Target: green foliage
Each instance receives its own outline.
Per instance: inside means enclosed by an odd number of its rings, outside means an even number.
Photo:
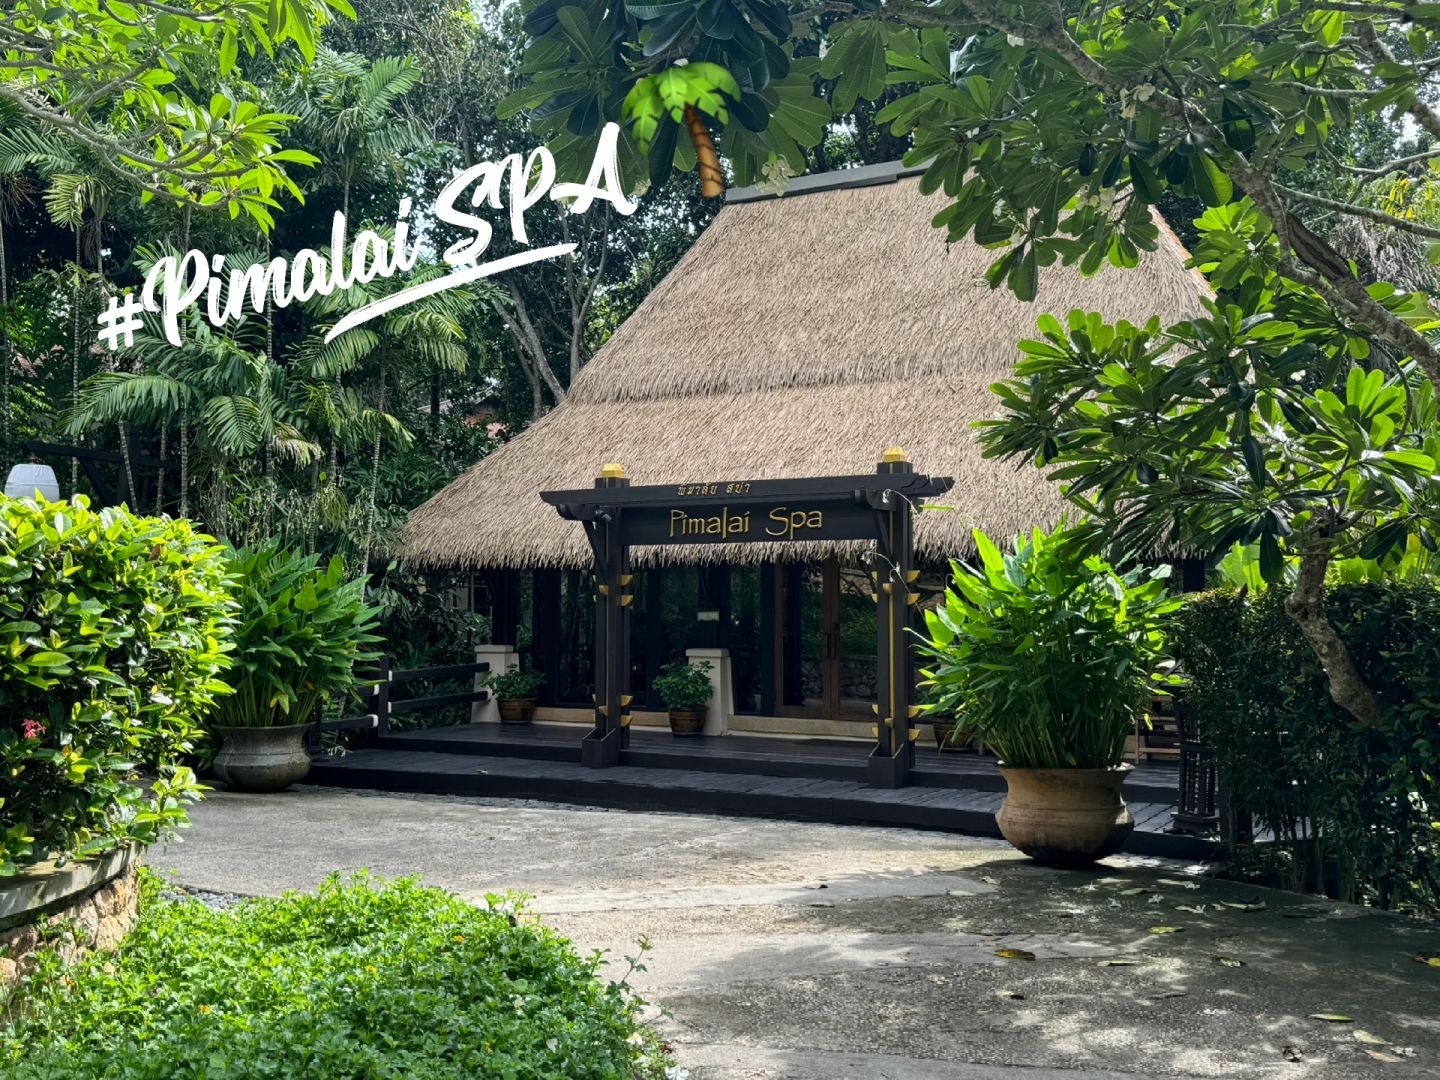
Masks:
[[[0,798],[0,877],[16,873],[18,866],[51,858],[84,858],[126,843],[150,844],[185,822],[184,802],[196,796],[195,776],[180,762],[200,732],[197,719],[226,686],[216,678],[225,663],[224,644],[231,609],[222,551],[187,522],[137,517],[119,508],[93,512],[84,500],[50,504],[0,498],[0,774],[6,778]]]
[[[526,915],[515,900],[491,897],[483,908],[409,879],[382,883],[362,875],[348,881],[331,876],[315,894],[247,900],[225,912],[191,899],[169,899],[153,876],[145,879],[141,920],[114,956],[92,956],[70,970],[48,961],[19,993],[19,1022],[0,1032],[0,1071],[13,1080],[222,1080],[303,1077],[513,1078],[517,1080],[659,1080],[665,1061],[655,1039],[639,1022],[640,1003],[625,984],[599,981],[600,953],[581,958],[569,943]]]
[[[694,666],[685,661],[674,661],[664,665],[654,680],[652,686],[668,709],[697,709],[706,705],[713,694],[713,685],[709,677],[713,666],[708,660]]]
[[[1185,700],[1195,711],[1202,739],[1216,748],[1222,780],[1236,804],[1246,809],[1287,855],[1293,874],[1282,884],[1380,904],[1440,912],[1440,735],[1435,726],[1436,703],[1440,697],[1440,592],[1431,582],[1339,584],[1327,596],[1327,611],[1368,683],[1381,689],[1388,722],[1382,731],[1359,726],[1331,699],[1323,670],[1284,608],[1284,595],[1276,589],[1243,598],[1235,592],[1212,592],[1189,598],[1167,629],[1171,648],[1186,676]]]
[[[342,561],[335,556],[322,566],[319,556],[299,553],[272,542],[230,553],[229,560],[239,602],[230,668],[223,676],[234,692],[218,700],[210,718],[219,727],[281,726],[308,722],[321,699],[353,688],[355,664],[374,660],[378,654],[371,648],[379,639],[372,634],[379,612],[364,601],[364,578],[346,580]]]
[[[353,14],[346,0],[224,0],[218,3],[178,0],[172,4],[138,0],[119,12],[101,0],[74,0],[58,5],[38,0],[17,0],[0,15],[0,96],[35,126],[52,128],[99,159],[106,171],[140,188],[145,199],[158,195],[227,208],[232,219],[244,212],[267,230],[273,223],[276,189],[301,194],[285,169],[286,164],[313,165],[317,159],[303,150],[281,148],[289,115],[269,109],[239,71],[240,53],[275,55],[277,47],[292,43],[306,62],[315,56],[317,33],[335,11]]]
[[[1431,548],[1440,490],[1434,476],[1440,443],[1433,386],[1408,366],[1394,373],[1364,367],[1352,357],[1351,336],[1339,327],[1318,325],[1293,310],[1304,298],[1272,298],[1267,311],[1211,303],[1205,315],[1161,330],[1157,319],[1142,327],[1073,311],[1065,324],[1047,315],[1040,318],[1041,340],[1023,342],[1014,377],[994,387],[1005,409],[1001,419],[981,423],[986,456],[1032,460],[1065,486],[1066,495],[1103,524],[1106,541],[1123,554],[1183,546],[1206,553],[1224,553],[1235,543],[1257,543],[1264,579],[1278,582],[1285,572],[1284,552],[1398,558],[1412,532]]]
[[[918,649],[929,665],[921,671],[928,711],[954,717],[980,741],[993,746],[1004,764],[1014,767],[1114,768],[1121,763],[1125,742],[1160,676],[1151,673],[1163,654],[1161,619],[1180,604],[1165,591],[1169,567],[1120,573],[1096,556],[1086,554],[1063,526],[1048,534],[1037,529],[1029,539],[1017,538],[1014,553],[1002,554],[983,532],[973,533],[982,562],[979,568],[952,562],[952,578],[943,605],[925,612],[926,632]]]
[[[532,671],[524,671],[516,668],[504,672],[492,673],[483,678],[482,685],[492,690],[500,700],[527,700],[535,698],[546,679],[544,673]]]

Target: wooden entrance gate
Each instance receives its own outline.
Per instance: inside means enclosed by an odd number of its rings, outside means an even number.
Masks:
[[[871,575],[877,607],[876,743],[868,760],[869,783],[882,787],[904,786],[914,757],[912,721],[916,715],[909,632],[919,570],[914,566],[913,515],[921,501],[948,491],[953,480],[917,474],[898,448],[887,449],[874,474],[814,478],[642,486],[631,486],[620,465],[605,465],[593,488],[540,493],[565,518],[582,523],[595,556],[595,721],[582,743],[582,763],[596,768],[614,765],[628,742],[631,698],[629,691],[630,547],[640,545],[866,540],[877,544]]]

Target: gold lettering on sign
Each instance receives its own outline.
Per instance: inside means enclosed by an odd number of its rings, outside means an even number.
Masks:
[[[818,510],[807,511],[801,510],[790,510],[785,507],[776,507],[769,513],[769,523],[765,528],[766,535],[780,539],[795,540],[797,530],[823,529],[823,512]]]
[[[672,508],[669,512],[669,537],[713,537],[724,540],[733,535],[746,535],[750,529],[750,512],[733,513],[723,506],[717,514],[694,516],[679,508]]]

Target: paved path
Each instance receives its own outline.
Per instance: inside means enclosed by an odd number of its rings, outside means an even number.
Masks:
[[[192,888],[256,895],[312,886],[330,871],[366,867],[383,876],[413,874],[472,898],[512,888],[529,892],[546,920],[579,943],[623,958],[648,938],[647,970],[631,980],[664,1013],[656,1021],[692,1080],[1095,1080],[1185,1077],[1292,1078],[1299,1080],[1440,1076],[1440,970],[1413,962],[1417,952],[1440,952],[1440,930],[1385,914],[1203,878],[1194,868],[1155,860],[1114,859],[1095,872],[1067,873],[1038,869],[996,841],[902,830],[301,789],[279,796],[214,795],[197,809],[185,841],[148,859]],[[1348,1014],[1351,1024],[1311,1019],[1313,1013]],[[1023,950],[1035,960],[999,958],[999,949]],[[1227,906],[1262,901],[1263,911]]]

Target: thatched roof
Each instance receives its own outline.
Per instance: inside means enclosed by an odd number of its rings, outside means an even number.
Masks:
[[[996,255],[969,242],[949,245],[929,221],[945,202],[919,194],[917,179],[892,165],[814,178],[778,198],[738,190],[688,252],[582,371],[563,404],[438,493],[409,517],[405,553],[420,564],[470,567],[589,566],[592,557],[579,527],[539,501],[539,490],[588,487],[605,462],[621,462],[637,485],[872,472],[886,446],[901,445],[919,472],[955,477],[955,487],[944,500],[954,511],[920,514],[915,539],[921,556],[940,559],[969,551],[972,525],[1001,537],[1059,519],[1065,503],[1040,471],[983,460],[969,423],[998,413],[988,385],[1009,376],[1017,340],[1034,335],[1037,315],[1083,308],[1114,318],[1175,320],[1197,312],[1206,284],[1184,265],[1186,254],[1166,228],[1159,249],[1134,270],[1106,269],[1090,279],[1059,265],[1041,270],[1039,296],[1028,305],[986,285],[983,274]],[[637,554],[637,562],[752,562],[857,553],[861,544],[670,547]]]

